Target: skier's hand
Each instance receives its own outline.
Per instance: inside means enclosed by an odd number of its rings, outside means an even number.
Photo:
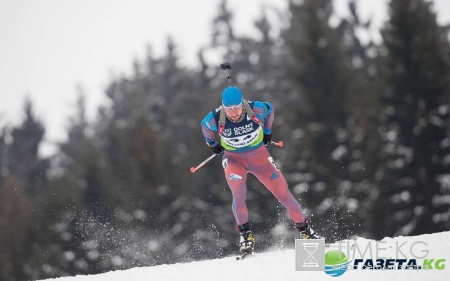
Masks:
[[[219,144],[215,145],[217,146],[210,147],[210,150],[215,154],[221,156],[223,156],[224,152],[224,148]]]
[[[264,134],[263,142],[266,147],[267,147],[271,144],[272,134]]]

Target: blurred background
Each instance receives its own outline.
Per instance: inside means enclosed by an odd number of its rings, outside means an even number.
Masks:
[[[180,55],[176,34],[167,38],[156,53],[150,41],[138,47],[144,50],[142,55],[128,57],[128,68],[110,73],[100,97],[95,97],[84,86],[67,83],[68,92],[56,92],[53,96],[33,95],[33,75],[44,75],[38,80],[45,86],[62,81],[35,65],[32,58],[44,51],[53,53],[39,44],[29,46],[20,27],[12,34],[2,32],[2,57],[9,58],[7,44],[28,45],[23,56],[31,56],[27,64],[14,65],[12,59],[2,66],[2,81],[10,81],[8,67],[32,70],[30,76],[13,80],[28,86],[28,94],[11,120],[0,113],[0,280],[32,280],[78,274],[94,274],[112,270],[223,257],[237,252],[238,235],[231,209],[231,197],[219,160],[215,159],[193,175],[188,171],[210,155],[201,133],[200,120],[220,103],[220,93],[228,83],[218,64],[225,61],[232,63],[234,81],[248,100],[273,101],[276,116],[273,127],[273,139],[285,141],[284,148],[269,148],[288,181],[291,191],[311,217],[316,230],[332,241],[358,236],[380,239],[386,236],[413,235],[450,230],[450,56],[449,25],[437,19],[449,11],[436,6],[432,0],[393,0],[377,3],[383,14],[375,19],[359,12],[366,1],[339,1],[339,15],[333,0],[284,1],[278,6],[263,2],[253,2],[256,19],[241,17],[238,25],[235,20],[240,5],[230,5],[231,0],[209,1],[205,9],[211,16],[205,25],[207,38],[196,47],[192,58]],[[284,209],[254,177],[250,176],[247,202],[258,251],[292,248],[295,231]],[[77,55],[75,47],[73,53],[63,54],[54,53],[53,60],[62,65],[62,78],[73,65],[63,63]],[[4,113],[14,107],[12,95],[4,87],[0,94]],[[46,35],[44,31],[35,36],[48,36],[73,45],[72,32]],[[134,4],[129,3],[110,12],[106,6],[103,12],[120,22],[122,9]],[[27,20],[27,3],[22,1],[20,19],[9,13],[9,20]],[[84,39],[94,48],[103,41],[100,33]],[[197,33],[206,34],[193,26],[180,35],[195,38]],[[164,17],[182,20],[185,14],[163,14],[160,27],[164,29]],[[137,21],[129,31],[148,29]],[[55,15],[50,22],[55,25],[65,17]],[[251,21],[246,32],[242,32],[243,20]],[[36,103],[46,104],[45,109],[36,110]],[[73,12],[73,25],[81,15]],[[50,138],[47,134],[48,126],[54,130]],[[173,11],[185,11],[175,5]],[[14,38],[24,37],[20,44]]]

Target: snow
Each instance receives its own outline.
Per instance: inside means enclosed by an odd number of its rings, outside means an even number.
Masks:
[[[193,280],[197,281],[206,280],[268,280],[272,281],[279,280],[306,280],[310,281],[329,280],[336,278],[340,280],[370,281],[375,280],[406,280],[410,281],[417,280],[423,281],[442,280],[449,280],[450,265],[450,231],[438,233],[407,237],[386,238],[382,240],[385,245],[403,244],[408,246],[402,250],[408,259],[415,258],[406,249],[412,245],[421,248],[414,251],[416,256],[423,254],[425,249],[429,251],[427,259],[446,259],[445,268],[440,270],[349,270],[339,277],[332,277],[322,272],[313,272],[295,271],[295,249],[255,254],[242,261],[236,261],[235,256],[212,260],[199,261],[187,263],[169,264],[109,272],[101,274],[58,278],[46,280],[71,281],[117,281],[128,280],[132,281],[155,280],[161,281],[182,280]],[[376,245],[376,241],[362,238],[356,240],[357,245]],[[396,252],[389,245],[384,253],[387,258],[396,257]],[[421,260],[417,258],[419,265]]]

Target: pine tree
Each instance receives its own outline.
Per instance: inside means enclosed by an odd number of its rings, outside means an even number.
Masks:
[[[383,65],[380,61],[380,46],[371,40],[363,40],[357,35],[363,33],[370,34],[371,18],[364,22],[359,16],[357,2],[349,1],[350,16],[341,21],[338,28],[344,35],[347,55],[351,61],[351,81],[349,85],[347,106],[349,114],[347,125],[349,132],[349,148],[350,162],[348,166],[350,189],[347,195],[347,208],[357,219],[354,223],[360,226],[354,230],[365,237],[372,237],[373,226],[378,224],[377,220],[372,220],[373,199],[379,191],[375,178],[377,174],[377,169],[380,165],[379,152],[381,148],[381,142],[378,130],[381,120],[379,113],[381,109],[380,97],[385,84],[382,74],[384,70]]]
[[[41,158],[39,154],[39,148],[44,140],[45,128],[34,112],[31,100],[26,99],[24,105],[24,120],[20,124],[9,129],[4,128],[0,143],[0,167],[3,179],[0,183],[0,194],[2,210],[0,212],[1,219],[3,223],[0,227],[8,242],[2,241],[2,245],[10,245],[5,247],[7,262],[3,272],[10,280],[35,279],[41,275],[39,270],[26,272],[22,268],[38,268],[42,266],[41,255],[35,252],[42,240],[52,231],[41,227],[47,218],[45,214],[46,196],[48,181],[47,174],[49,170],[49,159]]]
[[[7,127],[1,127],[0,130],[0,185],[3,183],[8,174],[7,165],[7,144],[6,142],[8,131]]]
[[[447,30],[437,24],[435,14],[432,10],[432,3],[421,0],[396,0],[389,3],[389,19],[382,31],[386,65],[389,72],[386,77],[389,86],[383,94],[383,102],[386,121],[383,130],[384,147],[382,155],[385,163],[379,172],[382,176],[379,184],[382,189],[378,200],[377,219],[386,223],[376,229],[383,229],[378,233],[380,238],[384,235],[410,235],[435,232],[448,229],[449,206],[448,189],[442,179],[448,172],[448,161],[445,160],[448,154],[448,128],[441,110],[449,99],[450,91],[449,46]]]
[[[30,234],[30,229],[37,226],[33,221],[32,206],[28,197],[24,192],[22,188],[14,177],[8,177],[3,184],[0,184],[0,243],[2,246],[0,250],[0,266],[2,269],[0,272],[0,279],[5,280],[21,280],[30,279],[30,276],[23,269],[23,265],[29,266],[30,254],[28,246],[33,238]]]
[[[15,175],[19,181],[19,184],[24,187],[26,194],[33,197],[37,196],[42,191],[41,189],[48,183],[46,175],[49,165],[48,160],[39,158],[39,147],[42,143],[44,139],[45,129],[41,121],[37,119],[33,110],[33,105],[30,99],[26,99],[24,105],[25,120],[17,127],[13,127],[11,131],[12,142],[8,147],[8,168],[11,174]]]
[[[290,55],[289,60],[289,75],[296,85],[295,89],[300,96],[296,104],[297,108],[287,121],[289,125],[296,129],[292,131],[292,138],[300,140],[292,149],[291,158],[294,163],[291,168],[290,179],[303,182],[293,189],[305,202],[305,206],[311,209],[310,213],[314,215],[314,222],[323,226],[328,225],[329,239],[347,237],[353,230],[352,218],[347,215],[347,198],[351,185],[349,171],[349,165],[351,161],[349,119],[349,97],[351,66],[342,30],[329,25],[329,21],[333,12],[332,1],[328,0],[313,1],[306,0],[299,3],[290,1],[289,8],[291,15],[290,26],[285,32],[286,47]]]

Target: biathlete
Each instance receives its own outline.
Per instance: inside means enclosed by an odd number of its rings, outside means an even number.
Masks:
[[[247,185],[246,181],[248,173],[252,173],[279,201],[285,207],[299,232],[302,239],[319,239],[323,238],[312,229],[300,205],[289,190],[286,180],[266,148],[271,144],[272,133],[271,129],[274,118],[274,110],[271,102],[249,101],[244,99],[241,90],[233,86],[224,89],[222,93],[222,105],[207,114],[201,122],[202,131],[207,144],[212,152],[222,157],[222,164],[229,187],[232,193],[232,210],[240,235],[239,249],[241,253],[253,253],[255,240],[250,228],[248,210],[246,204]],[[215,131],[220,136],[220,144],[215,137]]]

